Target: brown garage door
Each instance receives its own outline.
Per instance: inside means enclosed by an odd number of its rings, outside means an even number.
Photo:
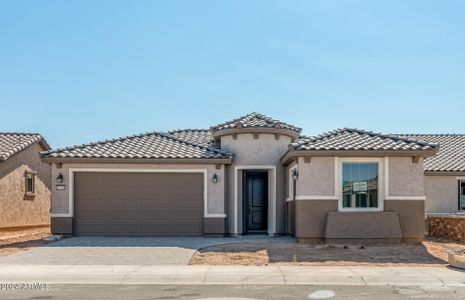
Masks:
[[[203,176],[199,173],[112,173],[76,172],[74,179],[74,202],[75,208],[74,231],[76,235],[136,236],[198,236],[202,234],[203,204]]]

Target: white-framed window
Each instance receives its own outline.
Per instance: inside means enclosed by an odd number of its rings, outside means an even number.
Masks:
[[[384,207],[384,186],[383,182],[384,178],[383,174],[384,170],[384,166],[383,159],[373,158],[341,158],[339,167],[340,173],[339,188],[339,204],[338,202],[339,211],[383,211]]]
[[[32,171],[26,171],[25,174],[25,194],[28,195],[34,195],[35,193],[35,180],[36,172]]]
[[[461,210],[461,211],[465,210],[465,179],[462,179],[458,181],[458,188],[459,206],[459,210]]]

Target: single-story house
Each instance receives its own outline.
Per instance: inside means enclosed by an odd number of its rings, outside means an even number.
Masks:
[[[0,230],[19,228],[25,228],[50,226],[50,219],[51,197],[50,187],[51,183],[49,164],[42,162],[40,153],[51,149],[43,137],[39,134],[19,133],[0,133],[0,206],[1,210],[0,217]]]
[[[339,129],[313,137],[300,136],[302,129],[258,113],[251,114],[214,126],[207,130],[177,130],[165,133],[154,132],[43,152],[42,160],[52,165],[52,233],[73,235],[148,236],[212,236],[266,233],[270,235],[293,234],[302,242],[362,240],[396,242],[403,240],[418,240],[424,237],[424,221],[426,193],[424,163],[436,155],[441,147],[435,142],[422,141],[415,138],[380,134],[357,129]]]

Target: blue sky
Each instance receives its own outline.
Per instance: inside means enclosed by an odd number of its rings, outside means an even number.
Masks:
[[[161,131],[177,128],[204,128],[256,110],[304,128],[304,134],[316,134],[339,127],[354,127],[390,133],[465,133],[465,1],[344,1],[111,1],[0,1],[0,131],[41,132],[54,147],[58,147],[150,131]]]

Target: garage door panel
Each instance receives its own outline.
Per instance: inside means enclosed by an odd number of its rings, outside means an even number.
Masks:
[[[106,204],[109,209],[137,209],[138,207],[138,203],[137,201],[133,201],[130,196],[128,196],[124,198],[114,197],[108,199]]]
[[[140,226],[141,232],[144,233],[163,234],[161,233],[168,234],[172,232],[172,230],[171,226],[165,223],[161,222],[159,223],[150,223],[144,224],[143,222]]]
[[[177,224],[175,227],[176,232],[181,233],[187,234],[185,233],[193,234],[197,232],[202,228],[195,226],[191,226],[188,224]]]
[[[172,206],[170,199],[167,197],[166,198],[158,199],[155,201],[152,199],[143,199],[143,200],[139,202],[140,207],[144,209],[150,210],[154,209],[158,210],[165,209],[170,209]]]
[[[106,220],[107,218],[107,214],[105,211],[85,210],[87,211],[82,211],[81,210],[79,219],[85,221],[91,221]]]
[[[203,228],[203,173],[111,173],[83,172],[75,174],[75,226],[77,235],[142,236],[197,236],[202,234]]]
[[[116,211],[118,212],[109,212],[108,217],[109,215],[110,220],[109,223],[112,223],[112,221],[126,221],[137,220],[139,215],[137,211],[133,212],[120,212]]]

